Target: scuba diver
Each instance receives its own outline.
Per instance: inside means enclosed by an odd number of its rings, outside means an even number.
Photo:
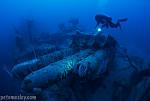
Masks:
[[[121,30],[121,26],[120,22],[125,22],[129,19],[125,18],[123,19],[119,19],[116,23],[112,22],[112,18],[108,16],[99,14],[95,16],[95,19],[97,23],[96,27],[100,25],[101,24],[103,29],[104,27],[109,28],[109,27],[112,28],[118,28],[118,26]]]

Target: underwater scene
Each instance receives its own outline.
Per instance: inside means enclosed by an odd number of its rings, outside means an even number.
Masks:
[[[0,0],[0,101],[150,101],[150,0]]]

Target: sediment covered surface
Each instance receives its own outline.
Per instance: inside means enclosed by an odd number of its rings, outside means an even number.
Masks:
[[[105,36],[101,33],[94,35],[88,35],[81,33],[77,32],[77,34],[73,36],[72,40],[72,44],[70,44],[70,47],[64,49],[54,51],[36,58],[31,59],[20,63],[15,65],[12,71],[14,78],[19,78],[22,82],[21,86],[21,90],[23,94],[29,94],[36,95],[39,101],[150,101],[150,63],[145,62],[142,58],[128,54],[127,49],[122,48],[116,40],[111,36]]]

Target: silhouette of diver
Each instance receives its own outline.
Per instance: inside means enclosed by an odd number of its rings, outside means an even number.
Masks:
[[[101,23],[103,29],[104,27],[109,28],[109,27],[112,28],[118,28],[118,26],[121,30],[121,26],[120,22],[125,22],[129,19],[125,18],[123,19],[119,19],[116,23],[112,22],[112,18],[105,15],[103,15],[99,14],[95,16],[95,19],[97,23],[96,27],[100,25]]]

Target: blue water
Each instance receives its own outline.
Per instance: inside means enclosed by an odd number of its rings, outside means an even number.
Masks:
[[[95,30],[95,27],[96,23],[93,17],[97,14],[105,14],[110,16],[115,20],[126,17],[129,19],[128,22],[124,23],[123,26],[123,32],[118,29],[113,29],[105,30],[106,34],[110,34],[115,37],[119,41],[120,45],[127,48],[131,54],[137,55],[149,61],[150,59],[150,25],[150,5],[149,7],[150,1],[148,0],[0,0],[0,66],[4,66],[4,64],[10,66],[11,62],[13,45],[14,32],[13,27],[16,26],[20,26],[20,22],[25,19],[35,19],[37,22],[37,28],[36,32],[48,32],[52,33],[57,32],[58,28],[57,25],[62,22],[65,22],[70,18],[74,17],[79,18],[81,25],[85,27],[86,31],[90,31]],[[7,76],[7,78],[2,77],[1,80],[7,80],[9,83],[9,76]]]

